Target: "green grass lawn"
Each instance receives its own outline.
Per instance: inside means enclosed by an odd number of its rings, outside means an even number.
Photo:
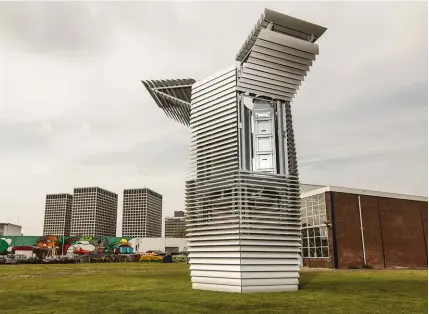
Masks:
[[[0,313],[95,313],[99,314],[112,313],[276,313],[428,313],[428,272],[419,270],[393,270],[385,271],[363,270],[325,271],[302,271],[300,281],[302,288],[297,292],[250,294],[238,294],[191,290],[188,265],[182,264],[112,263],[108,264],[36,265],[0,265]]]

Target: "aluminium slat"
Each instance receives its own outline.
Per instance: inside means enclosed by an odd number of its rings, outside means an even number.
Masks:
[[[281,76],[271,73],[265,71],[255,70],[251,68],[246,65],[243,69],[243,73],[245,73],[249,75],[254,75],[260,77],[269,78],[267,79],[275,80],[293,85],[297,87],[297,90],[302,83],[303,82],[292,79]],[[192,111],[191,114],[192,116]]]
[[[256,94],[260,96],[263,96],[279,100],[291,101],[292,100],[291,97],[288,97],[275,94],[262,91],[257,91],[253,89],[245,88],[240,86],[238,90],[244,92],[248,93],[252,93]]]
[[[279,77],[285,78],[283,80],[287,79],[292,80],[291,84],[295,84],[298,85],[304,80],[304,76],[291,73],[283,71],[284,70],[270,68],[265,66],[260,65],[251,63],[246,63],[246,64],[245,68],[267,73],[275,75]]]
[[[191,167],[194,167],[203,166],[206,164],[210,164],[213,162],[226,159],[234,156],[237,155],[237,150],[236,148],[233,150],[229,150],[231,151],[224,152],[224,154],[220,153],[212,156],[208,156],[201,159],[190,160]]]
[[[251,83],[251,84],[240,81],[237,86],[238,91],[239,90],[243,89],[250,90],[254,91],[254,93],[263,92],[268,93],[277,97],[281,96],[288,99],[289,100],[293,98],[295,96],[291,93],[285,92],[269,88],[262,86],[262,84],[257,84],[259,83],[255,81]]]
[[[160,98],[158,93],[154,93],[157,94],[157,97],[164,106],[165,107],[169,109],[170,113],[175,117],[176,121],[177,121],[183,124],[187,125],[187,123],[180,114],[176,107],[169,105],[169,101],[161,97]],[[164,83],[160,82],[162,81],[155,80],[151,80],[153,81],[148,81],[152,86],[150,87],[159,87],[164,86]]]
[[[195,91],[195,89],[192,93],[191,102],[210,92],[212,92],[223,88],[224,86],[229,84],[235,82],[236,78],[236,74],[235,71],[230,73],[232,74],[228,76],[226,76],[221,80],[220,80],[215,84],[210,85],[203,89],[198,90],[200,91]]]
[[[236,127],[238,122],[237,117],[236,115],[231,115],[226,118],[225,117],[221,120],[223,121],[218,121],[217,124],[215,123],[205,126],[205,128],[201,128],[192,133],[191,134],[191,141],[194,141],[195,136],[201,136],[217,128],[218,127],[231,126],[229,127],[233,126],[235,132],[238,132],[237,131]]]
[[[205,146],[200,143],[195,144],[192,146],[190,146],[191,154],[192,156],[192,154],[200,149],[209,149],[215,147],[219,145],[226,145],[230,143],[236,143],[237,145],[237,139],[233,136],[232,136],[228,134],[227,135],[218,137],[208,141],[207,140]]]
[[[210,116],[211,115],[221,111],[233,108],[236,108],[236,98],[234,97],[228,101],[222,102],[207,108],[197,113],[195,113],[194,111],[192,120],[190,121],[192,125]]]
[[[208,178],[209,176],[221,174],[228,173],[235,170],[238,165],[237,156],[235,155],[228,158],[229,159],[224,159],[214,163],[211,163],[211,170],[202,169],[198,169],[199,165],[198,164],[187,167],[189,168],[188,175],[202,177]]]
[[[219,154],[219,152],[230,151],[237,151],[236,143],[232,141],[232,143],[220,145],[219,144],[215,145],[213,145],[209,148],[203,148],[197,149],[190,154],[190,159],[195,160],[197,163],[200,159],[202,162],[204,158],[208,156],[215,156]]]
[[[297,93],[296,89],[282,86],[270,83],[266,83],[262,81],[264,79],[263,78],[252,76],[252,78],[248,78],[248,76],[242,76],[244,77],[240,77],[239,83],[244,83],[251,84],[270,89],[282,92],[286,92],[292,96]]]
[[[304,59],[310,60],[313,61],[317,58],[315,54],[308,53],[289,47],[276,43],[264,40],[260,38],[258,38],[255,43],[255,47],[256,46],[262,47],[274,50],[290,55]]]
[[[291,68],[296,69],[300,71],[304,71],[305,74],[305,72],[310,70],[310,66],[309,65],[305,65],[295,62],[287,60],[282,58],[276,57],[270,54],[261,53],[257,51],[252,51],[250,55],[250,57],[251,57],[267,61],[277,65],[290,67]]]
[[[232,103],[236,102],[236,96],[237,98],[236,91],[234,90],[229,93],[221,97],[217,98],[212,101],[205,102],[205,103],[200,105],[198,108],[194,107],[191,107],[191,111],[192,115],[191,119],[197,118],[201,113],[201,112],[205,112],[208,111],[214,107],[219,104],[226,103]]]
[[[203,136],[198,137],[198,141],[196,142],[190,142],[189,147],[192,151],[192,149],[196,149],[204,145],[209,145],[216,142],[222,143],[223,142],[229,142],[230,140],[237,141],[236,134],[237,132],[229,128],[220,132],[214,132],[208,133]]]
[[[225,69],[218,72],[204,79],[198,81],[193,84],[192,90],[196,92],[201,89],[205,86],[210,85],[216,82],[216,80],[223,76],[228,74],[229,72],[236,71],[236,67],[235,64],[229,66]]]
[[[213,94],[204,99],[200,99],[197,101],[191,103],[191,114],[193,110],[202,106],[203,106],[209,102],[216,101],[226,95],[235,93],[236,91],[235,82],[234,85],[229,85],[228,87],[230,88],[226,89],[219,90],[217,94]]]
[[[235,87],[236,83],[235,77],[234,79],[235,80],[224,85],[222,85],[215,89],[206,93],[202,94],[198,97],[193,98],[191,104],[196,105],[204,102],[208,99],[213,99],[211,98],[215,97],[225,91],[230,90]]]
[[[279,70],[285,72],[297,75],[303,77],[307,76],[307,72],[304,70],[297,69],[289,66],[281,65],[280,64],[269,61],[268,58],[266,58],[259,56],[257,57],[251,54],[247,61],[247,63],[259,65],[261,66]]]
[[[272,22],[279,25],[286,27],[305,33],[309,34],[313,34],[318,37],[322,36],[326,29],[326,28],[319,25],[314,24],[288,15],[280,13],[276,11],[268,9],[264,9],[264,19]]]
[[[319,45],[306,41],[301,40],[293,37],[272,31],[265,29],[261,29],[260,34],[259,32],[258,39],[259,39],[278,44],[298,50],[306,53],[315,55],[319,54]]]
[[[272,88],[277,88],[289,90],[292,93],[296,94],[296,93],[299,89],[299,85],[290,84],[285,82],[267,78],[253,74],[247,73],[242,73],[241,77],[240,75],[240,80],[250,80],[265,83],[272,86]]]
[[[211,112],[213,114],[205,116],[202,120],[199,121],[194,123],[193,126],[191,123],[191,127],[195,129],[195,128],[199,128],[199,127],[208,125],[210,122],[215,121],[227,115],[233,114],[237,114],[237,108],[234,106],[230,106],[228,107],[219,109],[219,110]]]
[[[282,212],[277,212],[275,216],[287,215],[291,217],[296,216],[296,221],[300,220],[300,213],[298,209],[297,208],[296,213],[290,211],[296,211],[293,209],[289,208],[288,211]],[[230,208],[231,204],[231,202],[223,201],[225,202],[217,202],[213,201],[213,206],[218,205],[217,209],[220,210],[226,208]],[[200,208],[205,206],[203,205],[195,205],[193,206],[189,205],[189,211],[193,211],[196,213],[200,212],[204,212],[204,208],[202,209]],[[245,207],[252,208],[253,210],[260,209],[264,209],[267,207],[265,206],[249,205]],[[250,216],[255,217],[259,217],[250,215],[251,211],[247,211],[242,209],[241,212],[243,214],[249,213],[249,218]],[[190,221],[193,216],[190,212],[188,216],[189,217]],[[277,206],[276,209],[281,210],[279,209],[285,210],[287,209],[285,209]],[[287,206],[286,204],[288,203],[283,203],[282,207]],[[241,204],[241,208],[242,207],[246,206],[242,203]],[[224,208],[220,205],[225,204]],[[236,198],[232,198],[233,200]]]
[[[283,47],[267,42],[259,41],[255,45],[252,49],[252,53],[264,54],[270,56],[279,60],[284,60],[287,62],[291,62],[298,65],[309,68],[313,63],[313,59],[309,59],[288,53],[289,51]]]

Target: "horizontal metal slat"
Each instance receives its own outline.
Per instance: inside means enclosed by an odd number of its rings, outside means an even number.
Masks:
[[[319,46],[316,44],[306,41],[305,41],[289,36],[272,31],[266,29],[262,29],[259,34],[258,38],[266,41],[278,44],[298,50],[306,53],[311,55],[315,55],[319,54]]]

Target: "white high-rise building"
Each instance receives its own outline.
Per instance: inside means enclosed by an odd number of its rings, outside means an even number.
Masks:
[[[74,190],[72,211],[71,228],[71,235],[92,236],[116,236],[117,215],[118,195],[114,193],[98,187],[88,187],[84,188],[75,188]]]
[[[123,206],[122,229],[122,236],[127,237],[144,237],[153,238],[162,237],[162,195],[148,188],[141,188],[137,189],[124,189]]]
[[[46,197],[43,234],[45,236],[51,235],[62,236],[70,236],[72,209],[73,197],[71,194],[63,193],[61,194],[48,194]]]

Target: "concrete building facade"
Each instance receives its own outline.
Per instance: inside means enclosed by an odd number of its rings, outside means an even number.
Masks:
[[[127,237],[149,237],[156,238],[162,236],[162,195],[148,188],[142,188],[138,189],[124,189],[123,208],[122,231],[122,236]]]
[[[116,236],[117,212],[118,195],[114,193],[98,187],[89,187],[85,188],[75,188],[74,190],[72,211],[71,234],[75,235],[96,236]]]
[[[165,225],[165,237],[168,238],[185,238],[186,236],[185,232],[186,228],[186,224],[185,213],[182,211],[175,211],[174,213],[174,217],[165,217],[164,223]]]
[[[60,235],[69,236],[70,234],[73,198],[72,194],[62,193],[60,194],[50,194],[46,195],[45,212],[44,219],[43,236],[52,235]]]
[[[0,236],[22,236],[21,226],[19,225],[8,223],[0,223]]]
[[[402,268],[427,268],[428,263],[427,254],[428,233],[427,229],[428,217],[428,197],[423,197],[329,186],[307,190],[301,194],[302,228],[302,254],[304,266],[315,267],[340,268],[361,267],[365,264],[375,269]]]

